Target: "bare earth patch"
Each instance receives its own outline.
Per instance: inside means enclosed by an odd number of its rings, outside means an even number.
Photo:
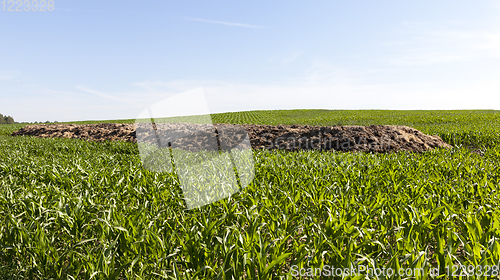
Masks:
[[[176,133],[183,136],[177,139],[178,144],[186,143],[192,146],[202,147],[206,139],[214,139],[213,136],[208,136],[212,130],[220,136],[222,131],[236,131],[228,141],[233,141],[230,146],[234,146],[243,140],[240,132],[247,130],[252,148],[257,149],[280,149],[289,151],[302,150],[328,150],[345,151],[386,152],[405,151],[420,152],[436,148],[452,148],[449,144],[445,143],[440,137],[427,135],[413,128],[405,126],[374,125],[368,126],[319,126],[297,125],[280,125],[276,126],[262,125],[230,125],[226,124],[204,125],[176,123],[172,124],[156,124],[158,130],[142,131],[141,139],[149,139],[153,142],[163,133],[167,132],[171,135]],[[132,124],[101,123],[97,124],[77,125],[69,124],[29,125],[13,133],[12,136],[34,136],[44,138],[58,137],[63,138],[76,138],[94,141],[124,141],[136,143],[136,126]]]

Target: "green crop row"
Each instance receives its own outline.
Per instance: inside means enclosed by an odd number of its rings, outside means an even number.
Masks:
[[[471,135],[472,145],[488,147],[475,154],[464,147],[429,151],[420,154],[403,152],[387,154],[341,153],[313,151],[288,152],[280,151],[254,151],[255,165],[255,178],[249,186],[231,197],[197,209],[187,210],[177,176],[172,173],[154,173],[142,168],[136,144],[120,142],[91,142],[75,139],[46,139],[0,136],[0,279],[297,279],[291,272],[295,269],[356,266],[423,269],[439,268],[437,278],[425,274],[415,279],[460,279],[447,275],[446,266],[461,265],[474,268],[500,265],[500,167],[500,147],[488,144],[484,138],[476,138],[481,132],[493,141],[499,141],[493,116],[460,117],[451,127],[435,125],[435,130],[444,133],[450,128],[458,142]],[[477,129],[476,134],[468,134],[473,125],[459,130],[458,124],[472,118]],[[240,122],[248,112],[225,115],[227,122]],[[366,279],[404,279],[394,276],[386,278],[369,275]],[[413,116],[415,122],[406,124],[417,128],[417,118]],[[11,127],[1,126],[3,135]],[[286,111],[266,112],[270,116]],[[445,120],[450,116],[443,114],[440,118]],[[304,119],[310,119],[304,109]],[[468,279],[482,279],[478,275]],[[438,119],[439,111],[432,118]]]

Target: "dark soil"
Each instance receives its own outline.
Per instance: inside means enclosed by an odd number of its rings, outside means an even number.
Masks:
[[[68,124],[28,125],[11,134],[11,136],[34,136],[42,138],[77,138],[95,141],[115,140],[119,140],[131,142],[135,142],[135,129],[133,124],[100,123],[102,124],[92,124],[82,125]]]
[[[327,150],[346,151],[385,152],[405,151],[420,152],[440,147],[451,148],[449,144],[445,143],[439,136],[429,136],[413,128],[405,126],[388,126],[382,125],[360,126],[327,126],[281,125],[276,126],[262,125],[235,125],[223,124],[207,125],[178,123],[168,124],[157,124],[153,127],[149,124],[126,124],[103,123],[92,125],[56,124],[46,125],[29,125],[13,133],[12,136],[23,136],[77,138],[94,141],[117,140],[137,143],[137,137],[140,143],[147,142],[162,146],[169,146],[192,150],[211,148],[227,150],[236,147],[246,147],[249,139],[245,140],[248,134],[252,149],[280,149],[289,151],[304,150]]]

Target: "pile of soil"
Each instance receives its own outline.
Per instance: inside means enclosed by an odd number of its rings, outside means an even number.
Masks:
[[[267,148],[271,147],[280,149],[291,150],[308,149],[346,151],[385,152],[405,151],[420,152],[436,148],[451,148],[452,146],[443,141],[438,135],[429,136],[411,127],[403,126],[377,125],[363,126],[319,126],[285,125],[272,126],[262,125],[243,125],[247,130],[250,136],[252,147],[257,148]]]
[[[34,136],[42,138],[76,138],[94,141],[101,141],[110,140],[114,141],[119,140],[131,142],[135,142],[135,130],[134,125],[130,124],[104,123],[99,124],[90,124],[82,125],[68,124],[28,125],[11,134],[11,136]]]
[[[368,126],[327,126],[285,125],[271,126],[267,125],[193,124],[178,123],[160,124],[128,124],[102,123],[91,125],[57,124],[45,125],[33,125],[27,126],[13,133],[12,136],[19,136],[26,135],[46,138],[50,137],[77,138],[94,141],[117,140],[137,143],[137,139],[142,143],[150,143],[161,147],[169,146],[194,151],[201,149],[220,149],[225,150],[237,147],[248,148],[248,142],[253,149],[278,149],[290,151],[303,150],[329,150],[344,151],[385,152],[405,151],[420,152],[440,147],[445,148],[452,148],[438,136],[426,135],[416,129],[405,126],[374,125]]]

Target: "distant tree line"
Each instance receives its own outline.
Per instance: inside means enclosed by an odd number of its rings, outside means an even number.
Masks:
[[[1,114],[0,115],[0,124],[13,124],[15,123],[14,119],[10,116],[5,116]]]

